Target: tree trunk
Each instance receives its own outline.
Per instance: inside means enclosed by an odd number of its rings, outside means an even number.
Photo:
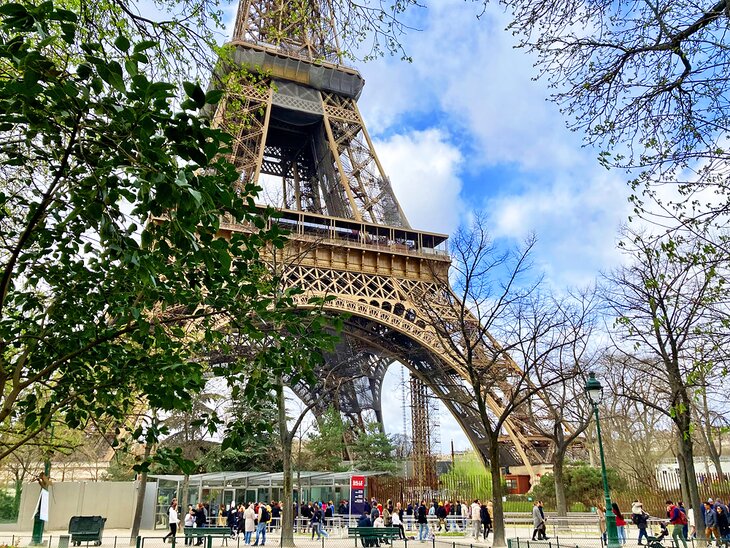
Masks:
[[[493,513],[492,517],[493,531],[492,548],[502,548],[506,546],[505,536],[504,513],[503,503],[502,499],[503,495],[502,488],[498,441],[497,436],[491,436],[490,445],[490,459],[489,466],[491,474],[492,488]]]
[[[295,547],[293,533],[293,523],[291,516],[293,505],[292,446],[293,437],[288,430],[286,408],[286,402],[282,382],[280,378],[276,386],[276,393],[278,409],[278,416],[280,436],[282,448],[283,480],[282,492],[283,502],[281,510],[281,527],[280,548],[291,548]]]
[[[556,447],[553,465],[553,474],[556,499],[557,515],[563,517],[567,516],[567,502],[565,493],[564,474],[564,447]]]
[[[178,505],[181,510],[187,513],[187,509],[189,504],[189,488],[190,478],[189,474],[185,474],[183,482],[181,489],[179,505]]]
[[[690,500],[690,494],[689,487],[687,479],[687,473],[685,463],[684,456],[681,449],[681,439],[680,442],[680,446],[677,455],[678,468],[680,485],[680,490],[681,496],[683,500]]]
[[[139,534],[143,509],[146,489],[147,475],[147,470],[145,469],[139,476],[139,483],[135,511],[130,537],[130,545],[134,545]],[[151,452],[151,445],[148,441],[145,445],[144,458],[144,463],[149,459]]]
[[[700,540],[705,540],[704,529],[701,525],[704,521],[703,513],[701,509],[702,505],[697,484],[694,464],[693,443],[690,433],[691,426],[688,415],[680,415],[685,432],[680,435],[680,447],[681,455],[684,461],[685,475],[689,496],[685,501],[685,507],[693,509],[696,525],[697,523],[697,535]]]

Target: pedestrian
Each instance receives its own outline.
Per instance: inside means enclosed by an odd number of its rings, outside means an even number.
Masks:
[[[266,532],[268,524],[271,518],[271,514],[270,511],[264,503],[259,503],[257,516],[258,522],[256,526],[256,537],[253,546],[257,546],[259,545],[264,546],[266,541]],[[260,538],[262,542],[258,542]]]
[[[481,523],[480,516],[481,505],[479,500],[475,499],[470,506],[470,513],[472,528],[472,535],[475,539],[479,539],[481,535],[480,534]]]
[[[427,516],[427,510],[425,504],[425,500],[422,500],[417,510],[417,520],[419,532],[419,541],[424,542],[428,539],[429,534],[429,530]]]
[[[226,508],[224,504],[220,504],[218,512],[216,519],[216,526],[221,527],[226,526],[227,517],[227,513]]]
[[[533,527],[532,540],[534,541],[542,538],[541,531],[544,524],[544,519],[539,507],[537,501],[533,503],[532,517],[533,519]]]
[[[194,528],[195,520],[195,515],[194,508],[190,507],[184,518],[184,528],[185,540],[184,542],[185,546],[190,546],[193,542],[193,533],[192,529]]]
[[[168,510],[168,516],[169,526],[170,532],[164,537],[163,542],[167,542],[167,539],[170,538],[172,543],[175,543],[176,534],[179,522],[178,514],[177,509],[177,499],[173,498],[170,508]]]
[[[400,503],[397,503],[395,510],[391,513],[391,517],[392,527],[398,528],[399,539],[406,539],[404,528],[402,523],[401,518],[402,511],[400,507]]]
[[[616,519],[616,523],[619,543],[622,544],[626,544],[626,525],[627,523],[620,510],[616,502],[612,502],[612,509]]]
[[[647,532],[648,519],[649,515],[644,512],[642,507],[640,512],[634,513],[634,509],[632,506],[632,519],[633,523],[637,526],[639,532],[638,535],[638,545],[642,545],[642,538],[647,538],[647,546],[649,542]]]
[[[256,529],[256,514],[254,511],[254,507],[253,503],[249,503],[248,507],[243,511],[244,533],[244,541],[245,545],[251,545],[251,538],[253,534]]]
[[[715,510],[717,513],[717,528],[720,533],[720,538],[725,542],[730,541],[730,518],[727,513],[722,506],[718,506]]]
[[[534,540],[547,540],[546,531],[546,517],[544,513],[543,505],[542,501],[536,501],[533,505],[533,512],[532,514],[534,527],[532,536]]]
[[[206,527],[207,523],[206,524],[207,518],[203,503],[199,502],[195,511],[195,527],[199,529]],[[194,545],[198,546],[203,544],[203,532],[198,530],[198,537],[197,541]]]
[[[492,521],[490,513],[486,504],[482,504],[480,508],[480,521],[483,528],[483,537],[486,542],[492,525]]]
[[[685,548],[687,548],[687,544],[683,532],[683,528],[687,523],[686,514],[683,513],[678,506],[675,506],[671,500],[667,500],[667,515],[672,526],[672,530],[671,533],[675,546],[679,546],[678,538],[681,541]]]

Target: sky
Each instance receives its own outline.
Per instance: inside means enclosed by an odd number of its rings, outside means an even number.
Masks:
[[[402,37],[404,47],[412,59],[411,63],[392,57],[354,65],[365,78],[365,87],[358,104],[375,147],[411,225],[416,229],[450,234],[477,210],[487,212],[492,235],[500,244],[516,244],[533,231],[539,239],[533,259],[553,287],[588,285],[600,272],[618,264],[617,231],[629,214],[627,175],[606,170],[597,163],[597,150],[583,146],[581,135],[567,130],[563,116],[550,98],[546,80],[534,80],[533,58],[514,47],[516,41],[505,28],[509,20],[499,7],[491,4],[479,19],[480,5],[462,0],[433,0],[427,8],[415,8],[408,21],[417,28]],[[392,433],[402,433],[400,371],[397,365],[388,370],[383,397],[386,429]],[[468,442],[455,422],[443,408],[439,416],[442,452],[447,450],[452,439],[457,450],[469,448]]]

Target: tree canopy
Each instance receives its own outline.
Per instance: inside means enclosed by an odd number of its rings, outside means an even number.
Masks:
[[[197,358],[223,342],[219,326],[235,315],[241,331],[254,326],[241,319],[269,306],[268,287],[258,252],[268,241],[282,245],[277,232],[255,231],[218,238],[221,216],[252,227],[263,226],[251,198],[258,189],[249,183],[239,195],[233,189],[238,173],[222,154],[229,138],[197,114],[206,104],[217,101],[219,92],[206,93],[194,83],[184,84],[188,99],[176,105],[176,86],[151,79],[145,72],[149,42],[132,43],[122,34],[117,36],[113,50],[78,38],[79,16],[50,3],[26,3],[7,3],[0,8],[0,331],[0,459],[42,431],[55,416],[72,427],[83,426],[90,417],[123,418],[143,394],[144,404],[156,409],[180,409],[187,405],[190,393],[204,389],[204,367]]]

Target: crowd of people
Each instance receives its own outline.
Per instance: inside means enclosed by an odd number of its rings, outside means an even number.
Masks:
[[[638,528],[638,537],[637,541],[639,545],[648,545],[651,537],[659,541],[671,535],[674,546],[687,548],[687,541],[696,538],[697,529],[692,508],[687,509],[681,501],[675,503],[670,500],[666,500],[666,515],[661,517],[652,516],[644,510],[643,504],[638,499],[632,503],[630,521]],[[718,546],[730,543],[730,518],[728,514],[728,508],[721,499],[709,499],[703,506],[702,516],[705,535],[709,546],[714,541]],[[621,544],[626,544],[626,529],[628,523],[617,504],[613,503],[611,508],[616,520],[618,537]],[[605,507],[598,506],[598,511],[602,536],[605,541],[606,535]],[[649,534],[650,521],[655,521],[659,528],[659,534],[655,536]]]
[[[432,538],[436,532],[445,531],[470,533],[473,538],[486,540],[492,530],[492,501],[484,502],[476,499],[470,504],[459,500],[455,502],[434,500],[428,503],[424,500],[404,505],[389,499],[383,504],[373,498],[364,502],[364,509],[356,519],[357,527],[392,527],[397,529],[399,538],[406,539],[406,531],[416,531],[418,540],[425,541]],[[207,504],[190,505],[181,522],[177,499],[173,499],[168,511],[170,531],[164,540],[171,540],[176,536],[180,523],[186,529],[203,528],[213,526],[228,527],[233,537],[243,536],[244,545],[265,546],[268,527],[279,524],[282,516],[282,506],[280,502],[239,504],[228,507],[222,505],[213,513]],[[329,537],[327,530],[337,524],[342,517],[351,516],[349,501],[342,500],[336,510],[333,501],[315,501],[293,507],[292,517],[299,532],[311,530],[311,539]],[[196,538],[196,545],[202,545],[204,534],[185,534],[185,545],[192,545]]]
[[[352,516],[348,500],[342,500],[336,509],[333,501],[317,501],[293,506],[292,518],[299,531],[311,531],[311,538],[327,538],[332,527],[342,525],[339,520],[348,517],[356,518],[357,527],[391,527],[397,530],[399,539],[407,539],[407,532],[413,531],[412,539],[422,541],[430,540],[438,532],[462,532],[476,539],[487,539],[492,529],[492,501],[483,502],[475,498],[474,502],[425,500],[404,505],[389,499],[383,504],[374,498],[364,503],[364,510],[357,516]],[[173,540],[181,523],[185,529],[202,528],[211,526],[228,527],[233,537],[242,536],[245,545],[265,546],[267,529],[279,524],[282,516],[282,504],[277,501],[221,506],[213,513],[206,504],[190,505],[181,521],[177,500],[173,499],[168,511],[170,531],[164,540]],[[619,542],[626,545],[628,522],[634,524],[638,530],[638,544],[643,545],[653,539],[660,540],[671,535],[674,546],[687,548],[687,540],[695,538],[697,530],[692,509],[686,509],[683,502],[666,501],[666,516],[655,517],[648,514],[639,500],[634,500],[631,509],[631,514],[627,521],[617,504],[613,503],[611,509],[615,517]],[[730,522],[729,509],[721,499],[710,499],[703,504],[703,527],[708,544],[714,541],[718,545],[730,543]],[[533,540],[547,540],[547,520],[542,501],[536,501],[532,507]],[[606,539],[606,509],[599,505],[598,514],[602,537]],[[186,533],[184,545],[202,545],[204,536]],[[660,532],[655,536],[651,534],[650,522],[656,522]]]

